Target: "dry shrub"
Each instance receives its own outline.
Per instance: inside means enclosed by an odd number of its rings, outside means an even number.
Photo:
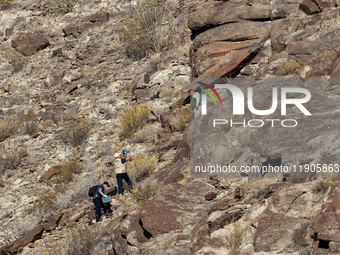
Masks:
[[[163,97],[166,102],[171,102],[171,99],[172,101],[174,95],[173,94],[173,89],[170,88],[170,87],[167,87],[163,88],[160,94],[160,96],[162,99]]]
[[[41,218],[41,217],[34,215],[29,215],[24,218],[19,220],[16,220],[9,223],[8,228],[9,229],[11,229],[14,233],[15,238],[19,239],[21,237],[25,235],[30,232],[33,228],[35,228],[38,223],[40,222]]]
[[[183,111],[179,112],[174,116],[170,119],[170,124],[176,128],[176,130],[180,131],[181,132],[185,131],[188,126],[189,126],[190,120],[190,110],[188,109],[184,109]]]
[[[137,143],[154,143],[156,139],[155,135],[155,131],[151,130],[152,129],[148,129],[146,130],[142,130],[142,131],[135,134],[132,140],[132,142]]]
[[[79,0],[54,0],[54,5],[53,5],[57,13],[58,12],[64,14],[66,14],[73,11],[73,9],[75,5],[78,1]]]
[[[150,111],[146,104],[138,104],[134,103],[124,111],[119,120],[120,136],[123,138],[132,138],[136,130],[145,126],[147,118],[150,112]]]
[[[124,48],[126,56],[133,59],[141,59],[147,56],[147,52],[150,48],[149,41],[148,43],[147,35],[145,30],[141,29],[140,25],[131,21],[124,27],[119,29],[117,32],[121,40],[124,45]]]
[[[10,2],[14,1],[12,0],[0,0],[0,6],[6,6],[10,4]]]
[[[75,206],[75,204],[84,202],[89,198],[87,192],[90,187],[94,185],[99,183],[98,180],[98,175],[93,173],[84,177],[76,175],[71,182],[69,182],[67,186],[64,187],[64,192],[54,193],[48,193],[48,196],[41,199],[31,207],[28,207],[27,210],[28,213],[34,213],[34,215],[43,215],[48,213],[52,213],[58,210],[67,209]]]
[[[146,56],[148,50],[152,50],[154,52],[160,52],[163,48],[165,43],[164,40],[166,33],[165,27],[161,25],[163,20],[164,20],[167,13],[167,5],[165,0],[145,0],[137,3],[131,14],[132,20],[131,18],[125,21],[125,27],[119,30],[118,33],[124,45],[126,54],[129,57],[136,59],[140,59]]]
[[[41,127],[43,130],[47,128],[55,125],[54,121],[52,120],[47,120],[41,123]]]
[[[12,66],[13,67],[13,71],[16,72],[20,71],[23,67],[25,63],[25,60],[23,56],[11,47],[2,47],[1,50],[5,53],[7,58],[9,62]],[[0,6],[2,1],[7,3],[6,5],[2,5],[4,6],[8,6],[8,3],[11,2],[11,0],[0,0]]]
[[[5,119],[0,122],[0,142],[10,137],[16,133],[18,129],[18,121],[13,119]]]
[[[147,72],[150,76],[150,77],[159,70],[159,67],[160,59],[159,55],[154,55],[154,56],[148,59],[147,65],[145,69],[144,68],[144,72]]]
[[[43,197],[43,198],[38,200],[38,201],[34,203],[32,207],[28,207],[26,211],[28,212],[26,213],[32,214],[34,211],[48,207],[52,205],[56,198],[56,195],[54,193],[50,192]]]
[[[280,75],[284,76],[288,75],[292,75],[296,73],[301,70],[305,63],[292,60],[288,61],[285,62],[280,65],[278,71]]]
[[[158,160],[158,159],[157,155],[151,156],[143,156],[139,155],[135,157],[128,163],[128,169],[127,171],[130,178],[133,183],[139,182],[144,179],[151,175],[155,168],[156,164]]]
[[[66,231],[63,238],[57,242],[49,249],[45,252],[50,254],[57,255],[76,255],[80,254],[85,255],[90,255],[94,254],[93,251],[95,247],[101,240],[101,231],[99,227],[91,226],[92,227],[86,226],[77,226]]]
[[[80,172],[83,166],[80,162],[80,157],[79,153],[73,153],[73,155],[66,159],[62,162],[62,167],[57,170],[54,174],[54,175],[49,182],[49,184],[55,184],[57,189],[60,191],[64,191],[66,185],[72,181],[74,177],[74,174],[76,174]]]
[[[23,158],[27,156],[27,152],[25,147],[19,147],[21,148],[17,148],[7,153],[2,155],[2,157],[0,157],[0,176],[4,174],[5,170],[6,171],[17,169],[21,162]]]
[[[36,114],[31,110],[29,110],[28,113],[23,116],[22,121],[22,125],[23,123],[25,133],[30,134],[28,135],[33,135],[37,133],[38,129],[38,115]]]
[[[324,179],[318,180],[315,184],[315,185],[313,189],[314,193],[325,193],[332,184],[332,179],[330,178],[326,179]]]
[[[130,191],[132,197],[137,203],[141,203],[147,200],[153,196],[160,191],[158,185],[152,186],[154,185],[149,184],[145,184],[147,185],[140,186],[131,190]]]
[[[241,226],[239,221],[234,224],[233,225],[230,232],[226,235],[225,240],[226,245],[229,250],[229,254],[232,255],[239,255],[241,250],[240,248],[242,244],[243,240],[244,232],[244,230]]]
[[[59,139],[63,141],[64,143],[72,145],[74,147],[78,147],[82,145],[86,140],[92,127],[89,120],[86,119],[78,116],[70,118],[63,123],[63,127],[59,134],[58,135]]]

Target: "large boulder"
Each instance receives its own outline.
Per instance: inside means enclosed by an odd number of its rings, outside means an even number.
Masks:
[[[49,231],[54,230],[59,224],[63,215],[62,213],[59,213],[55,214],[51,214],[44,217],[44,220],[42,225],[44,229],[44,230]]]
[[[13,47],[20,53],[25,56],[29,56],[32,55],[38,51],[44,49],[50,45],[48,44],[50,44],[48,40],[38,33],[34,32],[26,32],[28,33],[23,33],[19,34],[16,38],[13,39],[12,43],[12,47]]]
[[[253,224],[257,226],[254,238],[254,248],[255,252],[265,252],[276,251],[285,249],[289,245],[292,247],[305,247],[309,245],[311,241],[310,237],[309,228],[311,224],[310,215],[310,208],[312,208],[312,196],[311,188],[297,184],[295,185],[284,187],[276,192],[274,196],[270,198],[268,207],[263,214],[253,221]]]
[[[320,212],[314,217],[312,226],[314,233],[313,237],[315,241],[313,246],[315,254],[324,254],[325,251],[328,251],[332,254],[340,254],[340,249],[339,245],[340,241],[340,229],[339,225],[340,215],[340,182],[337,181],[332,184],[328,202],[322,205]]]
[[[189,15],[188,20],[188,26],[193,30],[202,30],[224,24],[238,22],[242,20],[269,20],[271,15],[271,11],[269,6],[262,5],[254,6],[250,6],[244,1],[236,2],[232,1],[220,2],[212,1],[210,2],[205,2],[201,3],[194,7]]]
[[[30,232],[19,239],[11,243],[0,248],[0,255],[15,254],[19,253],[23,247],[32,242],[41,238],[44,228],[40,225],[31,230]]]
[[[180,184],[170,184],[163,188],[161,193],[156,194],[155,196],[141,205],[122,219],[118,225],[115,225],[111,231],[113,239],[113,247],[116,254],[138,254],[131,251],[131,246],[139,246],[144,243],[163,234],[170,233],[177,233],[176,236],[182,236],[182,232],[189,236],[193,228],[202,216],[206,216],[208,207],[199,203],[204,199],[204,193],[211,192],[211,188],[205,185],[188,184],[184,186]],[[190,246],[187,242],[186,246],[181,248],[183,254],[190,254]],[[145,249],[150,249],[150,246],[145,246]],[[149,254],[153,254],[151,251],[145,251]],[[180,244],[180,237],[178,241]],[[173,239],[176,240],[175,236]]]
[[[235,42],[236,41],[243,41],[257,39],[262,40],[266,32],[270,29],[271,25],[270,23],[253,22],[249,21],[244,21],[242,22],[234,23],[222,25],[208,30],[198,35],[193,41],[193,46],[194,50],[199,50],[197,49],[205,45],[210,44],[214,42],[225,41]]]
[[[258,22],[242,21],[242,22],[226,24],[210,29],[198,35],[193,41],[189,54],[193,77],[199,77],[210,78],[208,77],[218,78],[224,76],[232,75],[244,66],[242,65],[255,56],[260,49],[263,41],[270,35],[270,30],[271,24]]]

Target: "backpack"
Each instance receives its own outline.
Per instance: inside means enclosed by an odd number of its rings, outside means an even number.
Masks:
[[[97,188],[99,185],[94,185],[96,186],[92,186],[89,190],[88,193],[89,197],[93,197],[96,192]]]

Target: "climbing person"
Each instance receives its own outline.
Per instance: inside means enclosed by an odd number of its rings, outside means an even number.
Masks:
[[[126,172],[125,164],[130,160],[130,157],[128,155],[126,149],[125,151],[124,149],[123,154],[117,153],[115,154],[115,158],[116,158],[114,162],[115,164],[115,169],[118,186],[118,194],[122,195],[124,191],[123,188],[122,184],[123,178],[130,188],[131,190],[132,188],[132,184],[128,175]]]
[[[199,115],[200,109],[200,93],[200,89],[195,89],[197,90],[190,89],[188,92],[191,98],[191,102],[190,104],[191,108],[194,112],[194,117],[197,117]]]
[[[110,203],[106,203],[104,204],[102,200],[102,196],[106,198],[107,196],[108,195],[104,194],[104,189],[111,186],[109,184],[106,180],[103,184],[98,185],[95,193],[93,196],[93,200],[95,207],[95,216],[96,222],[102,221],[101,220],[101,208],[102,206],[107,217],[112,211],[110,208]]]

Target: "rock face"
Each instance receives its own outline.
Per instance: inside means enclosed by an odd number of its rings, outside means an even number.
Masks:
[[[52,167],[47,170],[49,171],[47,171],[41,176],[40,180],[41,182],[46,181],[53,177],[54,174],[62,169],[62,166],[54,166],[56,167]]]
[[[147,242],[151,237],[154,238],[163,234],[175,231],[179,234],[174,234],[173,239],[178,240],[177,244],[181,249],[184,254],[189,254],[190,250],[190,243],[179,241],[187,239],[191,229],[198,221],[200,217],[206,213],[207,207],[200,206],[198,202],[204,198],[203,193],[212,189],[207,186],[198,187],[195,185],[184,186],[180,184],[169,184],[162,189],[162,193],[158,194],[148,201],[144,203],[132,212],[126,217],[114,228],[112,237],[114,241],[113,244],[114,251],[118,254],[132,254],[127,245],[138,245]]]
[[[264,213],[252,223],[257,225],[254,237],[254,248],[255,252],[267,252],[277,250],[282,250],[289,245],[292,247],[301,247],[310,245],[309,229],[312,221],[308,217],[308,211],[312,206],[312,194],[310,189],[299,185],[295,185],[278,190],[270,200],[268,207]]]
[[[44,49],[50,45],[49,41],[41,35],[37,33],[33,32],[28,32],[26,33],[22,33],[17,37],[13,40],[12,45],[18,52],[25,56],[29,56],[40,50]]]
[[[222,25],[208,30],[200,34],[194,39],[191,51],[191,57],[192,75],[207,78],[217,78],[231,74],[236,71],[240,64],[253,56],[256,50],[250,50],[254,43],[260,43],[264,40],[266,35],[270,30],[270,24],[247,21],[242,21],[244,22],[233,23]]]
[[[31,242],[33,242],[38,239],[41,238],[44,228],[40,225],[36,227],[26,235],[19,239],[14,242],[0,248],[0,254],[4,254],[2,255],[9,254],[15,254],[21,251],[22,248],[26,245]]]
[[[62,213],[58,213],[56,214],[46,215],[43,224],[39,225],[34,228],[27,234],[13,242],[0,248],[0,253],[1,255],[12,254],[16,254],[20,252],[23,248],[25,246],[28,244],[33,242],[41,238],[44,230],[46,231],[50,231],[55,229],[59,224],[63,214]]]
[[[340,184],[338,181],[333,183],[329,196],[329,202],[323,204],[319,213],[314,217],[312,226],[314,243],[313,246],[314,250],[314,254],[324,254],[326,250],[327,252],[335,254],[340,252],[340,248],[338,244],[340,236],[340,230],[338,221],[340,216],[339,215],[339,206]]]

